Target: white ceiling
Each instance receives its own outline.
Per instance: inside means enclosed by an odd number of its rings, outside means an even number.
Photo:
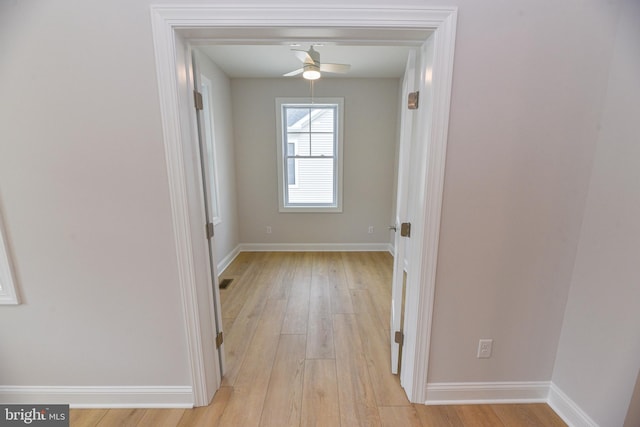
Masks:
[[[197,47],[210,58],[231,78],[275,78],[301,67],[301,63],[290,49],[308,50],[310,43],[303,43],[298,46],[293,47],[286,43],[270,44],[230,44],[202,45]],[[314,48],[320,53],[322,63],[336,63],[351,64],[351,70],[346,74],[337,74],[323,73],[323,78],[337,77],[356,78],[376,78],[385,77],[400,78],[403,74],[409,51],[412,47],[405,44],[396,46],[386,45],[347,45],[330,42]],[[302,78],[298,76],[289,78]]]

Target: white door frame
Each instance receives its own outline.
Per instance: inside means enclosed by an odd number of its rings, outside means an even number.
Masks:
[[[409,30],[431,30],[434,41],[433,69],[425,76],[431,79],[433,89],[429,119],[422,126],[425,146],[424,193],[419,195],[424,220],[412,228],[412,265],[416,267],[415,283],[407,283],[407,291],[406,322],[402,383],[411,402],[425,403],[426,397],[427,373],[442,200],[457,13],[457,8],[443,8],[388,6],[317,6],[303,5],[281,6],[240,6],[230,3],[193,5],[151,5],[151,14],[163,132],[178,269],[195,406],[207,405],[212,392],[208,387],[205,374],[208,361],[204,359],[203,342],[211,338],[202,333],[201,308],[197,296],[207,284],[200,279],[199,265],[193,260],[205,247],[193,230],[199,227],[192,222],[201,214],[193,205],[193,173],[190,169],[194,138],[190,115],[189,95],[185,81],[183,52],[189,39],[232,37],[237,39],[239,35],[265,30],[268,38],[290,39],[291,29],[325,29],[317,33],[381,31],[398,29]]]

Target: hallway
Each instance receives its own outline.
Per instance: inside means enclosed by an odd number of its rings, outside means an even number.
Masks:
[[[242,254],[222,276],[235,279],[230,287],[221,292],[224,323],[227,332],[226,349],[228,367],[223,386],[234,386],[220,425],[257,425],[272,426],[296,425],[301,417],[306,425],[377,425],[379,417],[395,417],[398,407],[411,408],[395,376],[389,370],[389,291],[392,258],[387,253],[250,253]]]

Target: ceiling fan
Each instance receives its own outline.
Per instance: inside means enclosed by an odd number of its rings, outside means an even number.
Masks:
[[[345,73],[352,67],[348,64],[320,63],[320,54],[315,50],[313,45],[311,45],[308,51],[297,49],[292,49],[295,55],[303,62],[303,67],[282,75],[288,77],[302,74],[305,79],[310,80],[315,80],[321,77],[321,72],[338,73]]]

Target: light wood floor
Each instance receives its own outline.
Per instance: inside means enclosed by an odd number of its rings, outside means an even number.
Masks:
[[[221,292],[224,322],[227,369],[222,386],[208,407],[189,409],[137,409],[71,410],[71,426],[224,426],[239,427],[262,426],[344,426],[437,427],[566,426],[546,404],[508,405],[426,406],[409,404],[396,376],[389,373],[389,320],[392,259],[388,253],[241,253],[221,277],[234,279],[230,286]]]

